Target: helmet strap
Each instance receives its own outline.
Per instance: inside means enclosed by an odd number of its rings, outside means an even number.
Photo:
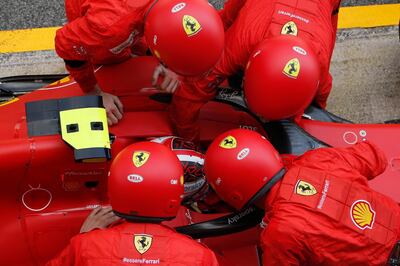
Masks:
[[[152,9],[157,3],[159,0],[154,0],[153,2],[147,10],[144,16],[144,20],[143,21],[145,22],[148,15]]]
[[[241,208],[242,210],[247,208],[249,207],[258,200],[268,193],[271,188],[279,181],[281,180],[286,172],[285,168],[281,168],[262,188]]]

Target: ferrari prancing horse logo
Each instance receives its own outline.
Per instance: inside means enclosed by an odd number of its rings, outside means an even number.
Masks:
[[[281,32],[282,35],[290,35],[297,36],[298,32],[297,26],[295,22],[291,21],[289,21],[282,27]]]
[[[219,146],[226,149],[231,149],[236,148],[237,144],[236,139],[232,136],[228,135],[230,136],[225,137],[220,143]]]
[[[306,196],[311,196],[316,194],[317,192],[317,191],[313,185],[307,182],[300,180],[298,180],[295,187],[295,193],[299,195]]]
[[[283,70],[283,73],[287,76],[291,78],[292,78],[296,79],[298,77],[300,70],[300,63],[298,59],[296,58],[292,58],[294,59],[289,60],[286,64]]]
[[[133,153],[132,161],[136,167],[140,167],[144,165],[146,163],[150,156],[150,153],[145,151],[137,151]]]
[[[152,244],[152,237],[151,235],[141,234],[136,235],[135,233],[134,238],[134,244],[136,249],[140,254],[144,254],[145,252],[149,250]]]
[[[193,17],[189,15],[184,15],[182,21],[184,30],[188,37],[190,37],[197,34],[202,28],[200,23]]]

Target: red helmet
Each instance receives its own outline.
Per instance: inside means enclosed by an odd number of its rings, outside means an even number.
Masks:
[[[222,53],[224,45],[224,30],[222,22],[216,10],[205,0],[157,0],[149,10],[145,20],[145,28],[144,33],[148,44],[153,54],[169,68],[175,72],[184,76],[195,76],[206,72],[216,64]]]
[[[205,177],[204,170],[204,159],[205,157],[203,153],[201,153],[200,148],[192,142],[179,137],[171,136],[157,138],[152,140],[154,142],[160,143],[166,146],[172,150],[176,155],[180,161],[184,171],[184,203],[191,203],[199,200],[203,198],[207,193],[209,187]]]
[[[160,221],[173,219],[176,215],[181,202],[183,191],[183,172],[181,164],[173,152],[163,145],[151,142],[140,142],[131,145],[122,150],[114,160],[110,168],[108,183],[108,194],[113,211],[118,215],[125,218],[133,220],[147,220]]]
[[[219,135],[212,143],[207,150],[205,160],[205,171],[207,180],[214,189],[220,198],[233,207],[238,210],[248,207],[268,192],[274,184],[282,178],[284,171],[283,164],[279,154],[269,142],[261,135],[253,131],[242,129],[235,129]]]
[[[288,118],[302,113],[311,102],[315,95],[318,87],[320,74],[319,69],[319,64],[316,56],[310,47],[301,39],[297,37],[288,35],[282,35],[264,41],[258,46],[250,57],[245,74],[244,87],[245,98],[249,107],[253,112],[267,120],[276,120]]]

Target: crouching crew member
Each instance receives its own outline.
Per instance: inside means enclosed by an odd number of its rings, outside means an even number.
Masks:
[[[111,205],[114,213],[126,221],[119,224],[103,230],[93,230],[87,233],[80,234],[72,238],[69,245],[63,250],[59,256],[50,261],[47,265],[158,265],[219,265],[213,252],[206,247],[190,238],[176,232],[172,229],[160,223],[175,218],[179,209],[184,190],[182,166],[174,153],[168,148],[161,144],[150,142],[140,142],[129,146],[119,153],[111,165],[108,184],[108,192]]]
[[[205,166],[206,177],[220,197],[238,210],[253,204],[262,206],[266,213],[264,218],[265,228],[261,236],[261,243],[263,251],[263,265],[385,265],[395,244],[400,238],[400,207],[394,200],[369,188],[368,181],[385,171],[387,161],[383,153],[371,143],[363,142],[347,148],[322,148],[310,151],[288,163],[285,167],[279,154],[267,140],[259,134],[250,130],[236,129],[221,135],[213,142],[206,153]]]

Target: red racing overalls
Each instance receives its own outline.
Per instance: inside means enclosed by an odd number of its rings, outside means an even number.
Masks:
[[[263,259],[263,265],[385,265],[391,251],[396,242],[400,239],[400,209],[398,204],[392,199],[369,188],[368,181],[381,173],[385,170],[387,163],[385,156],[374,146],[365,142],[346,148],[323,148],[308,152],[294,161],[280,183],[276,185],[268,194],[266,202],[266,215],[264,219],[266,226],[261,237],[261,244],[264,252]]]
[[[165,226],[157,224],[133,223],[126,222],[104,230],[95,230],[84,234],[80,234],[72,238],[69,245],[62,251],[60,255],[47,263],[47,266],[65,265],[88,266],[131,265],[170,265],[217,266],[218,263],[213,252],[206,247],[190,238],[180,234]]]
[[[118,63],[131,57],[132,52],[137,55],[144,55],[147,48],[143,37],[144,25],[144,16],[153,0],[130,0],[126,1],[118,0],[65,0],[65,4],[66,14],[69,22],[57,31],[55,39],[55,48],[58,55],[65,60],[67,69],[80,86],[84,92],[88,92],[92,90],[97,82],[94,73],[94,66],[102,64]]]
[[[198,139],[198,127],[196,123],[200,109],[205,103],[214,97],[217,85],[229,76],[234,74],[240,70],[244,70],[250,55],[258,44],[265,39],[282,34],[295,34],[309,43],[318,57],[321,70],[320,84],[315,102],[324,108],[332,85],[332,79],[329,73],[329,66],[335,42],[337,19],[337,13],[341,0],[273,0],[269,1],[259,0],[233,0],[227,2],[224,9],[220,13],[226,30],[225,35],[225,48],[219,63],[208,73],[202,77],[188,79],[180,85],[174,95],[170,113],[178,134],[183,137],[194,140]]]

